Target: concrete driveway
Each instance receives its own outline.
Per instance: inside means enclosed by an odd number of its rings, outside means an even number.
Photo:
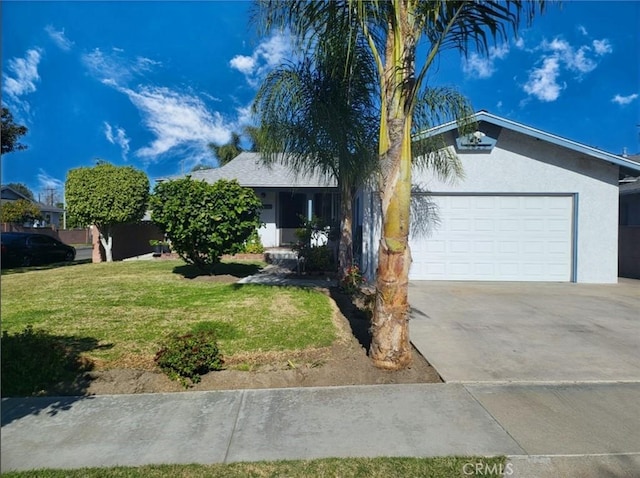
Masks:
[[[447,382],[593,382],[640,381],[640,280],[620,279],[620,283],[608,285],[557,283],[498,283],[413,281],[409,287],[409,300],[412,307],[410,333],[413,343]]]

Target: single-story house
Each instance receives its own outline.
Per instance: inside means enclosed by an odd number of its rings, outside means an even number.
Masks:
[[[301,218],[310,219],[315,216],[330,224],[339,221],[339,194],[335,180],[317,175],[297,175],[288,168],[280,164],[264,165],[259,153],[243,152],[231,161],[219,168],[194,171],[188,175],[195,180],[203,180],[209,183],[213,183],[220,179],[237,180],[241,186],[253,188],[263,204],[261,220],[265,225],[259,231],[263,246],[271,248],[289,245],[298,242],[294,231],[301,226]]]
[[[412,280],[551,281],[595,283],[616,283],[618,278],[618,228],[619,180],[626,175],[639,175],[640,165],[622,156],[611,154],[480,110],[475,116],[478,131],[468,136],[460,136],[455,121],[425,131],[428,136],[443,135],[448,148],[454,149],[463,165],[464,177],[453,183],[442,181],[433,172],[414,168],[413,181],[415,188],[410,246],[413,259],[409,275]],[[379,232],[379,216],[375,195],[370,193],[360,196],[363,203],[363,268],[370,276],[375,269]]]
[[[464,177],[452,183],[440,180],[433,172],[414,167],[413,174],[414,187],[410,244],[413,260],[409,275],[412,280],[548,281],[599,283],[616,283],[618,276],[618,238],[619,180],[625,176],[640,176],[640,164],[622,156],[613,154],[481,111],[475,115],[478,130],[470,136],[461,136],[454,121],[423,132],[429,136],[443,135],[449,148],[456,152],[464,168]],[[310,218],[314,215],[332,224],[339,220],[339,195],[335,182],[331,178],[299,176],[280,164],[262,165],[259,153],[244,152],[221,168],[191,172],[190,177],[212,183],[220,179],[236,179],[243,186],[252,187],[263,202],[262,220],[265,225],[259,232],[264,247],[286,246],[296,241],[294,231],[300,224],[300,216]],[[354,207],[354,248],[361,268],[369,280],[375,275],[380,229],[380,217],[377,193],[363,190],[356,196]]]
[[[18,191],[6,185],[2,185],[0,191],[0,199],[2,203],[9,201],[13,201],[21,199],[33,202],[40,210],[42,215],[42,219],[26,225],[30,227],[54,227],[59,228],[63,218],[64,210],[60,208],[35,201],[29,198]]]

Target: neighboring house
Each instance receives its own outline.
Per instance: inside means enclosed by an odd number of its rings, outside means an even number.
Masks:
[[[21,199],[32,202],[40,209],[42,216],[42,220],[36,221],[36,224],[28,224],[28,226],[37,227],[54,227],[59,228],[62,222],[64,210],[56,207],[47,205],[30,199],[21,193],[8,186],[1,186],[1,191],[0,195],[2,203],[9,201],[13,201]]]
[[[195,171],[188,175],[193,179],[214,183],[220,179],[237,180],[241,186],[252,187],[264,205],[260,220],[265,224],[259,231],[262,244],[266,247],[275,247],[284,246],[297,242],[295,230],[300,227],[302,219],[309,219],[313,216],[320,218],[330,224],[339,221],[339,195],[335,181],[317,176],[311,177],[294,174],[290,169],[279,164],[267,166],[262,163],[259,153],[244,152],[220,168]]]
[[[453,184],[441,181],[432,173],[414,168],[413,179],[415,187],[412,226],[410,245],[413,262],[410,271],[410,280],[538,281],[616,283],[618,276],[618,230],[619,180],[627,175],[640,176],[640,165],[624,157],[612,154],[481,111],[474,116],[479,125],[477,134],[459,137],[455,121],[433,128],[424,133],[429,136],[444,135],[449,148],[455,149],[464,167],[464,177]],[[371,278],[377,263],[376,254],[379,238],[379,213],[375,194],[360,194],[363,206],[359,221],[363,228],[362,270]]]
[[[620,184],[619,236],[619,276],[640,279],[640,176],[637,172],[634,176],[630,176],[623,179]],[[640,156],[632,156],[627,159],[629,159],[640,164]]]
[[[620,183],[620,225],[625,226],[640,226],[640,173],[636,172],[635,174],[624,178]],[[640,156],[631,156],[626,159],[636,162],[640,168]]]

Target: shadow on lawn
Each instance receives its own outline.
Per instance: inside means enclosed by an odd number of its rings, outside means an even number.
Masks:
[[[26,415],[45,412],[50,415],[54,415],[61,411],[68,410],[75,401],[85,399],[90,380],[88,372],[92,370],[94,364],[82,356],[83,352],[100,349],[111,348],[113,345],[100,345],[98,339],[90,337],[64,336],[53,335],[41,330],[35,330],[29,326],[21,332],[10,334],[3,332],[1,340],[1,377],[2,409],[1,421],[3,426]],[[8,397],[29,397],[27,398],[6,398]]]
[[[261,265],[253,263],[226,262],[215,265],[214,274],[212,274],[217,276],[228,275],[239,278],[247,277],[258,273],[262,269]],[[197,277],[211,275],[192,264],[179,265],[173,269],[173,273],[179,274],[188,279],[193,279]]]
[[[34,266],[28,267],[8,267],[2,266],[0,273],[3,275],[8,275],[27,272],[34,271],[55,269],[63,267],[67,267],[76,265],[83,264],[91,263],[91,259],[84,259],[68,262],[60,262],[48,264]]]

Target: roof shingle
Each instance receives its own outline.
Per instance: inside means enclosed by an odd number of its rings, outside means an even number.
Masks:
[[[266,165],[261,161],[260,153],[243,152],[227,164],[219,168],[200,170],[189,173],[192,179],[199,180],[204,180],[209,183],[213,183],[221,179],[237,180],[241,186],[252,187],[303,188],[336,187],[336,181],[332,178],[316,175],[312,176],[297,174],[288,167],[278,163]]]

